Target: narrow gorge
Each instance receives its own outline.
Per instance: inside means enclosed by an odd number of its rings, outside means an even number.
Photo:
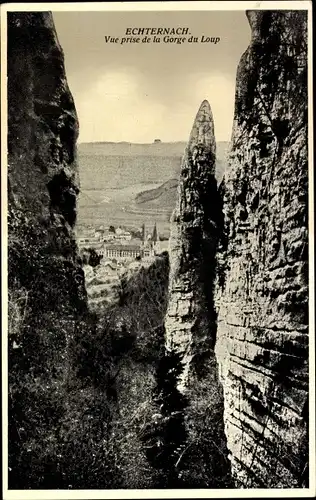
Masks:
[[[74,234],[77,215],[77,198],[80,190],[76,148],[79,124],[74,102],[67,83],[63,52],[57,38],[51,13],[8,13],[8,235],[9,487],[14,489],[221,488],[308,488],[308,451],[308,192],[307,89],[307,15],[305,11],[255,11],[246,12],[253,33],[250,44],[240,61],[237,72],[234,120],[230,152],[223,179],[218,183],[216,176],[216,126],[208,100],[201,102],[182,161],[175,209],[170,224],[169,254],[161,253],[152,264],[121,283],[117,303],[108,306],[102,318],[89,309],[83,269]]]

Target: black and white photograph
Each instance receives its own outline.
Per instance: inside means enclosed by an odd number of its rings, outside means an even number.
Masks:
[[[227,497],[292,496],[306,497],[315,495],[315,351],[313,305],[313,162],[311,1],[274,2],[137,2],[5,4],[1,9],[2,122],[1,213],[2,229],[3,493],[4,499],[113,498],[149,498]]]

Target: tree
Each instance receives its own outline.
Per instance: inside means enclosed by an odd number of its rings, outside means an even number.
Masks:
[[[180,487],[182,483],[177,467],[178,462],[187,439],[187,433],[184,420],[184,410],[187,405],[186,397],[181,394],[177,389],[178,379],[182,372],[182,367],[179,355],[172,351],[168,351],[160,360],[156,374],[157,380],[154,399],[159,409],[159,413],[153,415],[152,421],[148,423],[147,428],[142,437],[148,461],[154,467],[160,470],[161,474],[159,487],[164,487],[173,488]]]
[[[99,265],[102,257],[98,254],[97,253],[93,248],[90,248],[89,250],[90,254],[89,258],[88,263],[90,266],[95,267]]]

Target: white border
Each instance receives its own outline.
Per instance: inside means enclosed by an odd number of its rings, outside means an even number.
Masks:
[[[16,11],[113,11],[119,12],[142,11],[205,11],[218,10],[222,11],[269,10],[308,10],[308,110],[309,130],[308,134],[309,148],[309,293],[309,314],[310,336],[309,342],[310,362],[309,366],[310,388],[309,397],[310,425],[310,464],[309,468],[310,484],[308,489],[233,489],[215,490],[205,489],[125,490],[8,490],[7,456],[3,456],[3,496],[4,500],[70,499],[171,498],[259,498],[278,497],[282,498],[293,497],[303,498],[316,496],[315,480],[316,476],[315,461],[316,457],[315,444],[315,346],[314,287],[314,204],[313,181],[313,126],[312,61],[312,0],[290,1],[228,1],[181,1],[159,2],[110,2],[106,3],[90,2],[62,3],[18,3],[1,5],[1,126],[1,163],[2,167],[1,174],[2,254],[2,331],[7,332],[7,300],[3,300],[7,295],[7,158],[6,150],[7,138],[7,65],[6,56],[7,34],[7,12]],[[7,396],[8,392],[7,373],[7,335],[2,335],[2,366],[3,450],[7,450],[8,440],[7,431]]]
[[[103,11],[127,12],[132,11],[189,11],[208,11],[217,10],[221,11],[256,10],[307,10],[312,11],[312,0],[269,0],[259,1],[247,0],[243,1],[227,0],[217,0],[205,1],[193,0],[191,1],[170,1],[126,2],[122,1],[112,2],[87,2],[59,3],[53,2],[31,3],[33,2],[5,4],[1,8],[4,12],[15,11]]]

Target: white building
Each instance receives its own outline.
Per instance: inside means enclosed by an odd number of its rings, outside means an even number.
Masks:
[[[132,238],[132,236],[130,232],[126,231],[123,231],[118,234],[115,234],[115,240],[118,241],[130,241]]]
[[[134,259],[137,257],[141,257],[141,247],[138,245],[128,245],[110,244],[106,244],[104,250],[104,256],[110,259],[114,259],[112,258],[123,260]]]

